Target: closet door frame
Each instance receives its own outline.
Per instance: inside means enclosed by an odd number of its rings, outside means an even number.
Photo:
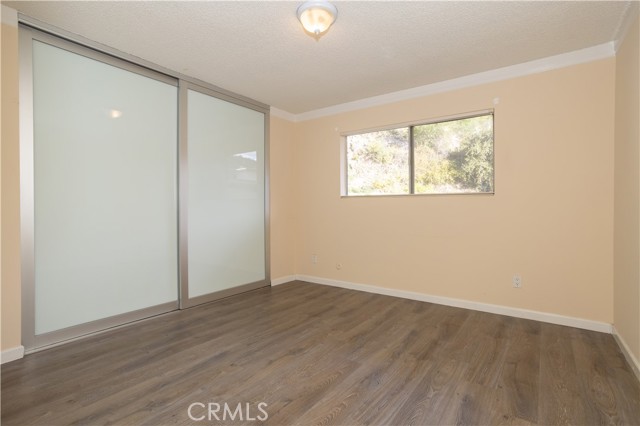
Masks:
[[[183,80],[179,80],[178,132],[179,136],[179,151],[178,155],[179,167],[179,202],[179,251],[180,263],[179,267],[180,281],[180,309],[184,309],[198,305],[271,285],[270,278],[270,243],[269,172],[269,109],[252,103],[241,100],[206,86]],[[188,173],[189,169],[188,160],[188,91],[194,91],[256,111],[264,114],[264,227],[265,279],[233,287],[194,297],[189,297],[188,256]]]
[[[270,276],[269,133],[270,109],[268,105],[240,95],[85,38],[22,14],[18,14],[19,21],[20,77],[20,194],[21,226],[22,341],[26,354],[98,333],[157,315],[197,305],[254,289],[271,285]],[[176,301],[81,324],[35,336],[35,295],[34,180],[33,84],[32,53],[33,40],[37,40],[126,70],[178,86],[178,174],[177,178],[178,216],[178,284]],[[187,90],[194,90],[260,112],[264,114],[264,209],[265,279],[260,281],[189,299],[188,294],[188,271],[186,197],[186,160],[186,110]]]
[[[46,348],[67,341],[146,318],[176,310],[179,306],[179,297],[172,301],[91,321],[57,330],[36,335],[35,276],[35,207],[34,120],[33,63],[33,42],[37,41],[146,77],[178,87],[178,79],[156,71],[146,68],[21,24],[19,29],[20,69],[20,166],[21,256],[22,306],[22,341],[27,353]]]

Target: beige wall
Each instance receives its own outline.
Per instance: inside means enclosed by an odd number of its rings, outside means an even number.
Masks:
[[[614,324],[618,333],[626,343],[636,359],[640,361],[640,181],[640,85],[639,55],[640,49],[640,25],[637,18],[618,51],[616,59],[615,181],[614,263]]]
[[[300,123],[297,164],[304,164],[299,175],[297,244],[299,249],[295,272],[301,274],[552,313],[609,323],[613,322],[613,147],[615,58],[611,58],[548,72]],[[491,108],[495,97],[501,99],[495,109],[495,196],[440,196],[340,198],[340,133],[410,121],[415,121]],[[512,274],[522,274],[523,289],[512,289]],[[310,255],[318,254],[320,263],[312,265]]]
[[[17,27],[3,23],[1,27],[1,141],[1,205],[2,209],[1,220],[1,333],[1,351],[21,346],[20,253],[19,185],[18,101],[18,54]],[[3,14],[7,10],[3,8]]]
[[[296,242],[295,238],[296,188],[296,160],[295,127],[294,123],[275,117],[271,117],[270,124],[270,252],[271,278],[275,280],[290,276],[295,274]]]

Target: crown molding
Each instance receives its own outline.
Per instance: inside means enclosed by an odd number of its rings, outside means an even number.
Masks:
[[[615,56],[614,42],[608,42],[599,45],[519,64],[496,69],[435,83],[345,103],[298,114],[294,114],[272,107],[271,112],[278,111],[275,115],[293,122],[300,122],[338,114],[436,94],[534,74],[599,60]]]
[[[296,115],[292,113],[271,106],[270,109],[270,115],[273,116],[287,120],[292,122],[296,122],[300,120],[298,120]]]

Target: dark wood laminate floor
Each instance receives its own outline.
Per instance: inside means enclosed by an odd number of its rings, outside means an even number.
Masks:
[[[176,312],[32,355],[2,366],[2,425],[82,425],[247,424],[262,423],[248,418],[264,417],[257,404],[264,402],[268,425],[317,424],[355,425],[530,424],[553,425],[640,424],[640,386],[611,335],[491,314],[298,282],[272,288],[265,288],[181,312]],[[195,422],[188,417],[188,407],[193,403],[220,404],[219,417]],[[191,414],[198,419],[207,413],[201,405],[194,405]],[[223,422],[224,402],[230,409]]]

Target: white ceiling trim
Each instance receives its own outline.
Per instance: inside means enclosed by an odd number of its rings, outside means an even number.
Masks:
[[[270,112],[275,116],[294,122],[300,122],[328,116],[406,100],[475,86],[543,72],[603,59],[615,56],[614,41],[587,48],[515,65],[501,68],[422,86],[327,107],[298,114],[294,114],[272,107]]]
[[[279,109],[275,107],[271,106],[270,109],[270,115],[273,116],[281,118],[292,122],[295,122],[299,121],[296,114],[291,113],[287,111]]]

